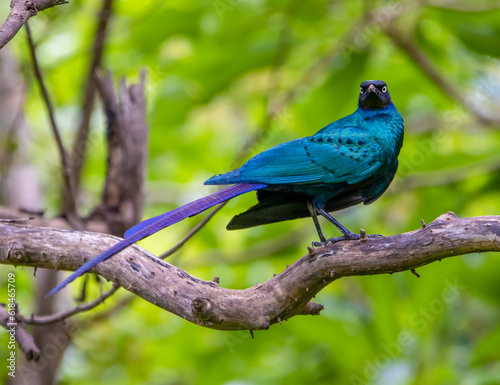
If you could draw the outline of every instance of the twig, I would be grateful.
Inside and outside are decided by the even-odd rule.
[[[5,308],[3,303],[0,307],[0,325],[6,329],[10,335],[14,336],[18,345],[25,355],[28,362],[29,361],[38,361],[40,357],[40,351],[35,342],[33,337],[25,328],[22,324],[18,312],[17,303],[15,306],[15,315],[11,315]]]
[[[121,310],[127,307],[134,300],[139,298],[131,293],[127,293],[127,295],[120,299],[110,307],[106,307],[101,311],[93,316],[92,319],[93,322],[98,322],[102,320],[108,319],[115,314]],[[87,327],[92,327],[93,323],[84,323],[79,325],[81,329]]]
[[[241,253],[237,252],[229,255],[219,250],[211,251],[207,252],[202,259],[198,259],[195,261],[191,259],[183,263],[184,268],[197,268],[207,266],[213,266],[214,264],[221,263],[233,265],[238,265],[251,263],[260,260],[265,259],[272,255],[278,254],[284,250],[289,248],[296,244],[308,239],[308,231],[291,231],[279,237],[275,236],[275,237],[264,242],[260,242],[247,248]]]
[[[170,256],[180,249],[186,242],[190,239],[208,223],[212,217],[226,205],[227,201],[220,204],[213,210],[200,222],[178,243],[176,245],[159,256],[159,258],[164,259]]]
[[[88,142],[88,136],[91,116],[93,109],[96,93],[96,89],[95,74],[97,70],[101,65],[107,30],[110,18],[112,14],[112,6],[113,0],[103,0],[103,4],[99,16],[99,20],[94,37],[92,49],[92,56],[87,75],[87,79],[83,99],[82,112],[81,120],[73,147],[72,158],[72,164],[74,165],[73,176],[74,184],[77,188],[80,184],[80,179]]]
[[[35,47],[28,22],[25,26],[27,32],[29,47],[35,76],[39,84],[48,113],[51,127],[56,143],[61,162],[64,185],[64,198],[68,203],[65,208],[65,213],[71,225],[80,230],[83,226],[77,210],[75,190],[72,183],[71,172],[66,153],[55,119],[53,105],[48,92],[38,63]]]
[[[371,275],[393,273],[414,269],[445,258],[476,252],[495,251],[500,252],[500,216],[490,216],[470,218],[457,218],[452,212],[442,215],[425,227],[408,233],[368,240],[367,242],[351,241],[338,242],[316,250],[314,257],[308,254],[269,280],[244,290],[232,290],[221,287],[214,282],[201,280],[155,257],[137,246],[133,246],[95,267],[94,271],[148,301],[189,321],[210,328],[222,330],[259,330],[297,315],[318,314],[322,306],[309,301],[321,290],[336,279],[347,276]],[[14,265],[75,270],[81,263],[116,243],[116,237],[88,232],[72,232],[43,228],[22,228],[17,225],[0,224],[0,263]]]
[[[25,317],[20,318],[24,323],[32,325],[47,325],[62,321],[76,314],[91,310],[104,302],[108,298],[116,292],[121,286],[115,283],[109,290],[102,294],[96,299],[88,303],[79,305],[72,309],[53,314],[47,315],[41,315],[37,316]]]
[[[0,28],[0,49],[8,43],[17,33],[30,17],[37,15],[37,13],[51,7],[67,3],[67,1],[59,0],[12,0],[10,4],[11,10],[5,22]]]
[[[418,67],[425,74],[448,96],[460,104],[467,107],[476,117],[479,122],[486,125],[496,124],[500,122],[500,118],[487,113],[466,99],[463,93],[449,80],[443,75],[427,55],[417,45],[412,39],[407,38],[405,34],[392,23],[386,26],[385,30],[387,34],[400,49],[407,54],[409,58],[413,60]]]

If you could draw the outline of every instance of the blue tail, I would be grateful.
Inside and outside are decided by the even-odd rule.
[[[47,297],[52,295],[58,292],[68,284],[92,268],[116,254],[132,244],[184,219],[196,215],[213,206],[245,193],[261,189],[267,186],[264,184],[238,184],[227,188],[208,196],[194,201],[174,210],[147,220],[142,222],[128,230],[125,234],[125,238],[113,246],[86,263],[79,268],[56,287],[50,291]]]

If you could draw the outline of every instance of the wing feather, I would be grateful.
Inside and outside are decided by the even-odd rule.
[[[313,136],[299,139],[284,143],[255,156],[248,161],[240,168],[229,173],[213,177],[205,183],[210,184],[251,183],[278,184],[306,184],[339,183],[345,182],[351,184],[361,181],[374,174],[385,161],[386,155],[381,144],[365,130],[355,127],[346,128],[321,132]]]

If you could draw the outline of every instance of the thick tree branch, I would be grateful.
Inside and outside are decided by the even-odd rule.
[[[475,252],[500,251],[500,216],[490,216],[470,218],[458,218],[452,213],[447,213],[420,229],[407,233],[376,239],[361,241],[343,241],[313,250],[279,274],[264,282],[244,290],[233,290],[222,288],[215,282],[201,280],[157,258],[136,246],[130,247],[111,259],[97,266],[94,271],[150,302],[187,320],[209,328],[224,330],[266,329],[273,324],[300,314],[318,314],[323,307],[310,301],[317,293],[334,280],[346,276],[371,275],[397,272],[414,269],[444,258]],[[14,265],[73,270],[116,242],[116,238],[101,234],[30,227],[8,224],[0,224],[0,263]]]
[[[54,6],[67,3],[67,1],[61,0],[12,0],[10,5],[11,10],[5,22],[0,28],[0,49],[8,43],[17,33],[30,17],[35,16],[38,12]]]

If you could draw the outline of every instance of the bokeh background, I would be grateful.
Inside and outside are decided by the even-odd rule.
[[[370,233],[395,234],[419,228],[421,219],[427,222],[450,210],[461,216],[500,215],[500,2],[489,0],[368,1],[228,0],[182,1],[146,1],[116,0],[104,51],[103,66],[110,69],[114,77],[137,81],[140,69],[147,68],[147,97],[150,149],[145,217],[154,216],[216,190],[202,184],[210,176],[236,168],[250,156],[279,143],[314,133],[330,122],[355,111],[361,80],[374,79],[386,80],[395,105],[404,117],[406,130],[398,175],[387,193],[373,205],[354,207],[337,213],[336,218],[353,231],[363,227]],[[390,275],[344,278],[331,284],[315,298],[326,307],[320,316],[299,317],[256,333],[212,331],[189,323],[138,298],[126,301],[130,294],[122,290],[94,311],[75,317],[75,336],[64,356],[57,381],[61,384],[222,384],[229,385],[286,384],[500,384],[500,261],[498,255],[485,253],[447,259],[418,269],[421,279],[407,272]],[[242,289],[268,279],[305,254],[306,248],[317,237],[311,220],[300,220],[234,232],[224,230],[229,219],[256,201],[250,193],[231,202],[168,261],[205,280],[219,275],[223,287]],[[38,45],[38,53],[65,142],[71,143],[76,129],[100,1],[72,1],[43,12],[31,20],[32,33]],[[39,205],[48,217],[59,214],[61,185],[58,156],[38,88],[33,77],[24,30],[7,47],[25,83],[26,157],[38,176]],[[84,170],[82,203],[89,208],[99,201],[105,167],[105,121],[99,105],[92,116],[90,152]],[[140,243],[158,255],[178,242],[201,218],[189,219]],[[2,271],[16,271],[19,303],[26,314],[35,306],[33,270],[2,267]],[[8,336],[0,332],[0,359]],[[6,293],[6,272],[0,275],[2,293]],[[2,20],[8,13],[8,1],[0,9]],[[334,228],[325,224],[329,236],[338,236]],[[6,377],[6,367],[0,366],[0,376]],[[78,282],[69,288],[78,293]]]

